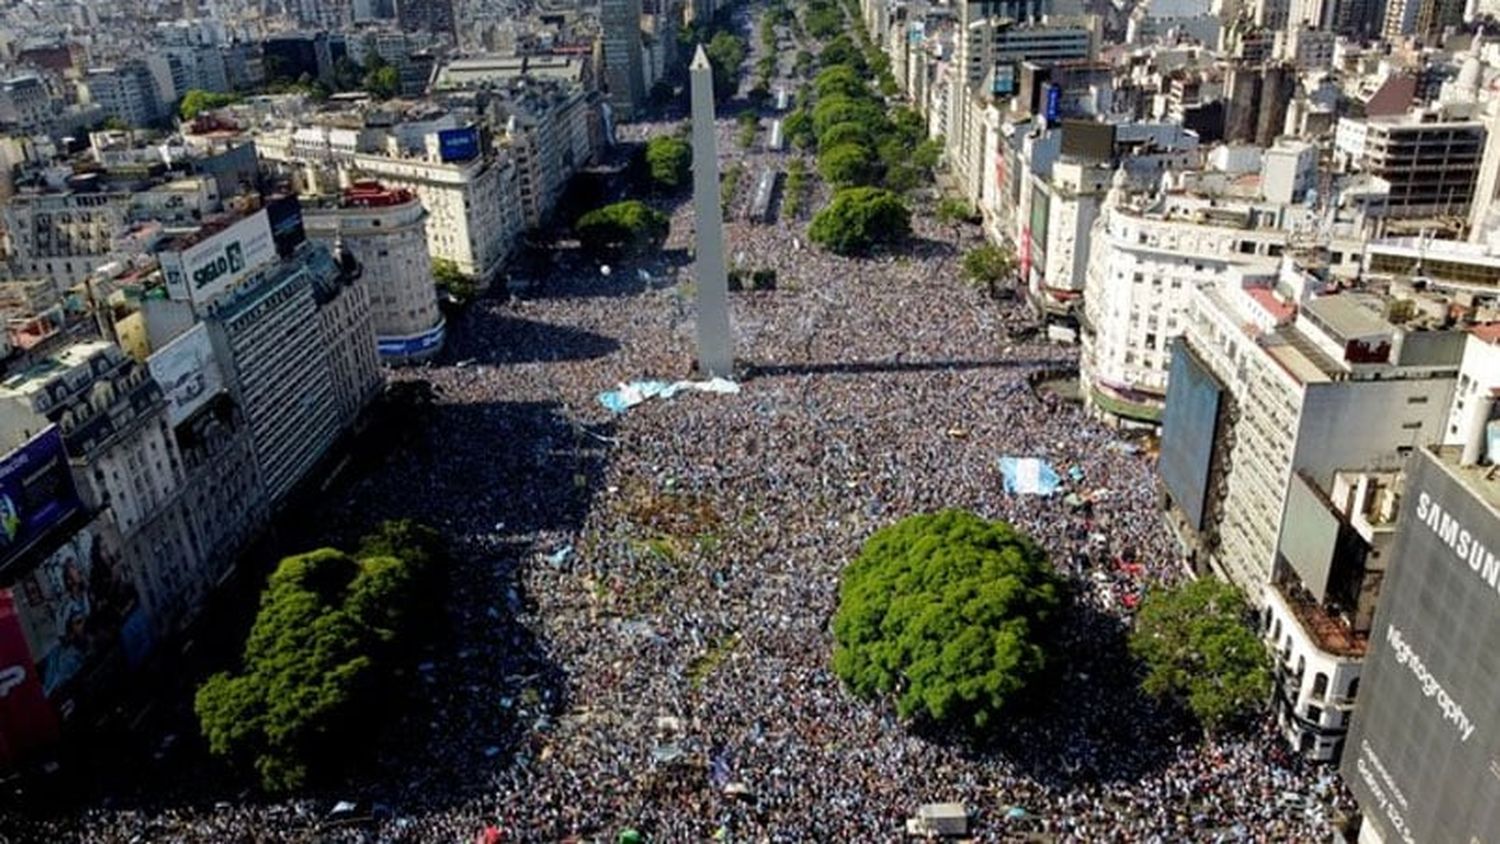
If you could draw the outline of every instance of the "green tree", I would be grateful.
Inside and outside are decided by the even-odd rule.
[[[1159,698],[1180,699],[1207,729],[1214,732],[1260,710],[1268,701],[1271,689],[1270,656],[1251,625],[1252,610],[1236,587],[1210,576],[1175,587],[1151,589],[1142,601],[1129,640],[1130,651],[1143,662],[1147,672],[1142,684],[1146,692]]]
[[[645,155],[649,176],[653,184],[664,190],[675,191],[687,185],[691,177],[692,151],[691,145],[681,138],[672,136],[655,136],[646,143]]]
[[[710,62],[716,98],[721,100],[729,98],[735,93],[743,64],[748,54],[745,42],[740,38],[730,33],[721,31],[715,34],[704,49]]]
[[[858,143],[843,143],[836,146],[822,148],[818,156],[818,170],[825,179],[834,185],[843,187],[868,184],[874,181],[879,171],[874,157],[868,148]]]
[[[886,125],[885,117],[880,106],[873,101],[840,95],[836,95],[828,98],[820,98],[812,111],[813,127],[820,140],[824,132],[833,126],[843,123],[855,123],[866,127],[872,136],[879,136]]]
[[[913,516],[875,532],[843,573],[834,628],[833,670],[855,695],[867,699],[894,697],[899,716],[983,730],[992,727],[1048,663],[1048,651],[1041,635],[1062,601],[1063,587],[1037,544],[1005,523],[988,521],[965,511],[950,510]]]
[[[409,523],[396,523],[369,537],[358,558],[329,547],[284,559],[270,577],[244,650],[241,671],[216,673],[199,687],[193,705],[211,753],[253,768],[266,791],[293,791],[329,774],[339,762],[353,754],[380,718],[384,680],[411,655],[422,624],[437,607],[439,568],[444,559],[434,534]]]
[[[453,260],[441,258],[433,258],[431,262],[432,274],[436,286],[448,293],[461,304],[471,301],[478,291],[473,279],[464,274]]]
[[[895,193],[885,189],[859,187],[840,190],[835,194],[831,203],[816,214],[809,228],[809,236],[815,242],[839,254],[861,254],[878,245],[896,242],[906,237],[910,230],[910,212]]]
[[[1003,287],[1014,283],[1017,270],[1017,264],[1014,253],[1007,247],[991,244],[986,244],[975,248],[966,253],[962,261],[961,269],[964,276],[970,283],[982,288],[993,298],[999,298]]]
[[[841,96],[853,98],[868,98],[868,87],[864,80],[848,65],[838,65],[821,70],[813,80],[814,91],[819,99]]]
[[[383,61],[378,54],[371,53],[362,82],[364,90],[379,99],[389,99],[397,95],[400,90],[400,81],[399,74],[396,68]]]
[[[584,249],[595,254],[637,254],[660,247],[668,235],[670,222],[668,216],[637,200],[628,200],[599,208],[582,215],[575,224],[575,233]]]
[[[783,123],[783,128],[786,139],[792,144],[800,149],[811,149],[817,144],[817,137],[814,131],[812,117],[810,111],[804,107],[800,107],[786,117]]]
[[[234,95],[211,92],[198,89],[190,89],[183,97],[178,106],[179,115],[185,120],[191,120],[206,111],[222,108],[238,100]]]
[[[868,70],[865,52],[846,34],[841,34],[825,44],[818,57],[820,65],[826,68],[838,65],[845,65],[852,69],[857,75],[864,76]]]

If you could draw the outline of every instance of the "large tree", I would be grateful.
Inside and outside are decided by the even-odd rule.
[[[894,698],[899,716],[982,731],[994,725],[1048,663],[1043,631],[1063,600],[1063,586],[1034,541],[1005,523],[987,521],[969,512],[949,510],[910,517],[873,534],[843,574],[835,623],[834,671],[855,694],[865,699]]]
[[[1159,698],[1184,699],[1188,708],[1208,730],[1217,730],[1257,711],[1267,702],[1271,687],[1270,656],[1251,625],[1252,611],[1242,594],[1234,586],[1210,576],[1176,587],[1151,589],[1141,603],[1129,642],[1130,650],[1145,664],[1144,690]]]
[[[628,200],[599,208],[582,215],[575,224],[575,232],[585,250],[598,254],[636,254],[660,247],[668,234],[670,221],[667,215],[637,200]]]
[[[910,231],[910,212],[897,196],[889,190],[869,187],[857,187],[838,190],[830,204],[816,214],[809,228],[809,236],[815,242],[837,253],[847,255],[864,253],[876,245],[892,243],[904,239]]]
[[[649,176],[654,186],[667,191],[675,191],[688,184],[691,176],[692,150],[690,144],[682,138],[673,136],[658,136],[650,139],[646,144],[645,157]]]
[[[748,54],[747,47],[743,39],[730,33],[721,31],[714,35],[705,48],[705,52],[710,62],[716,98],[721,100],[729,98],[735,93],[742,68]]]
[[[845,142],[837,145],[820,145],[821,150],[818,156],[818,170],[827,181],[838,187],[844,187],[871,184],[880,172],[878,162],[869,148],[858,142]]]
[[[367,540],[358,557],[328,548],[284,559],[270,577],[243,653],[241,671],[215,673],[197,690],[195,710],[211,753],[252,767],[266,791],[281,792],[302,788],[354,753],[376,725],[382,703],[395,697],[382,687],[392,670],[407,661],[421,626],[435,609],[441,552],[435,533],[406,523],[389,525]]]

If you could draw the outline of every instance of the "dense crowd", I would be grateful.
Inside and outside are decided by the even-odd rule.
[[[423,438],[353,490],[341,510],[367,520],[410,514],[438,526],[459,545],[449,647],[420,668],[432,707],[391,728],[389,760],[367,775],[365,796],[387,805],[378,824],[324,832],[334,840],[466,841],[490,826],[514,840],[606,840],[631,827],[655,840],[892,841],[920,803],[957,800],[976,810],[979,841],[1313,840],[1326,837],[1337,792],[1333,776],[1291,758],[1269,732],[1203,741],[1138,693],[1121,651],[1122,622],[1146,581],[1180,578],[1181,562],[1156,513],[1150,456],[1031,385],[1035,375],[1070,365],[1070,349],[1009,338],[1026,317],[1020,306],[990,303],[958,282],[954,236],[917,218],[917,239],[903,254],[853,262],[792,245],[792,227],[731,224],[731,247],[749,265],[777,269],[779,290],[736,295],[734,318],[743,392],[737,396],[687,394],[612,415],[595,397],[621,380],[691,376],[692,305],[677,292],[673,256],[691,228],[681,207],[667,254],[603,274],[579,261],[524,298],[484,300],[455,330],[450,364],[399,373],[431,381],[441,393]],[[1049,710],[982,749],[945,736],[915,736],[884,709],[849,697],[828,667],[839,571],[872,531],[906,514],[962,506],[1029,531],[1078,586],[1080,611],[1069,616]],[[294,840],[319,823],[327,803],[92,812],[50,830],[82,841]],[[1063,473],[1071,499],[1006,495],[996,465],[1003,454],[1043,457]]]
[[[959,800],[975,811],[978,841],[1326,841],[1333,812],[1344,804],[1334,775],[1288,755],[1268,724],[1249,734],[1205,740],[1138,691],[1122,646],[1123,628],[1146,583],[1182,578],[1182,562],[1157,513],[1150,455],[1034,385],[1037,376],[1073,365],[1071,349],[1011,338],[1029,319],[1019,303],[991,303],[959,282],[956,235],[916,214],[914,242],[898,255],[848,261],[809,249],[792,223],[729,225],[730,253],[742,267],[777,270],[777,291],[736,294],[733,314],[742,391],[737,397],[690,393],[611,415],[595,396],[627,379],[692,377],[692,305],[677,286],[691,225],[688,206],[677,207],[667,253],[610,269],[572,258],[523,297],[485,299],[455,325],[445,363],[396,375],[431,381],[442,398],[423,421],[423,433],[331,508],[357,527],[388,517],[419,517],[451,536],[458,554],[442,647],[416,673],[429,703],[376,738],[388,750],[348,795],[374,807],[374,824],[327,825],[328,799],[262,804],[245,801],[92,810],[63,820],[16,826],[24,837],[87,841],[266,841],[319,840],[471,842],[487,830],[506,841],[612,840],[629,827],[656,841],[895,841],[919,804]],[[944,735],[916,735],[884,708],[850,698],[829,670],[839,571],[871,532],[904,516],[947,506],[1011,522],[1035,537],[1076,587],[1078,611],[1067,614],[1047,705],[982,748]],[[1067,479],[1063,494],[1044,498],[1005,494],[996,462],[1004,454],[1045,458]]]

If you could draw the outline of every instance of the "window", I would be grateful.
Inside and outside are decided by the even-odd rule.
[[[1401,428],[1404,430],[1420,430],[1423,424],[1419,421],[1412,422],[1407,422],[1402,424]]]
[[[1429,396],[1423,395],[1416,395],[1407,397],[1406,403],[1410,405],[1424,405],[1428,403]]]
[[[1329,681],[1328,675],[1323,672],[1318,672],[1315,677],[1311,693],[1313,697],[1321,698],[1326,695]]]

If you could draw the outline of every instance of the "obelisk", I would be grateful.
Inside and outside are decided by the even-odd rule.
[[[701,43],[690,66],[694,198],[696,233],[695,273],[697,294],[696,334],[699,366],[703,375],[733,378],[733,364],[728,308],[728,296],[717,151],[712,68]]]

